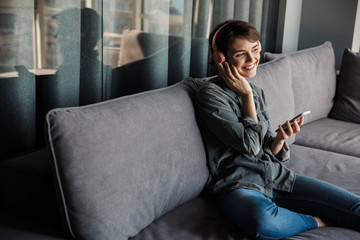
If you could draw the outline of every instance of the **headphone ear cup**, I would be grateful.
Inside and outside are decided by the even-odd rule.
[[[222,63],[226,61],[224,54],[220,51],[215,51],[213,54],[213,59],[216,64],[218,64]]]

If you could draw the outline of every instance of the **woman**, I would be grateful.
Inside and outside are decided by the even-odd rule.
[[[219,72],[218,77],[212,79],[201,87],[197,94],[197,111],[206,146],[210,175],[207,185],[208,192],[214,195],[220,207],[227,216],[244,231],[255,237],[266,239],[281,239],[308,230],[328,225],[323,219],[337,225],[352,228],[360,231],[360,197],[334,185],[312,178],[296,174],[282,163],[289,159],[289,149],[286,143],[287,139],[298,132],[304,121],[304,117],[292,124],[288,121],[286,130],[280,125],[276,135],[269,128],[268,114],[263,91],[247,80],[255,76],[259,62],[261,49],[260,40],[260,34],[252,24],[243,21],[231,20],[218,25],[210,35],[210,43],[214,61]]]

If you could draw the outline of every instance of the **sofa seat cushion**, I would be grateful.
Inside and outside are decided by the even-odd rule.
[[[112,100],[88,106],[51,110],[46,118],[48,139],[54,166],[64,218],[67,229],[72,236],[81,239],[126,239],[135,235],[156,219],[179,205],[196,197],[203,189],[208,177],[205,152],[199,129],[196,122],[190,91],[182,82],[170,87]]]
[[[290,161],[286,163],[287,167],[302,175],[313,177],[329,182],[348,190],[360,196],[360,184],[359,186],[360,178],[360,162],[358,157],[351,156],[308,147],[295,144],[290,146],[291,156]],[[360,240],[360,231],[358,237]]]
[[[200,196],[178,207],[155,221],[136,236],[129,240],[176,240],[180,239],[203,240],[252,240],[255,238],[252,238],[240,230],[221,213],[214,200],[208,196]],[[316,229],[298,234],[298,235],[286,238],[286,240],[298,240],[302,239],[317,240],[349,240],[358,239],[360,234],[354,230],[336,227],[328,227],[326,228]]]
[[[144,229],[136,236],[129,239],[134,240],[156,240],[187,239],[196,239],[200,240],[204,239],[232,239],[247,240],[252,239],[243,233],[222,214],[218,208],[214,200],[208,196],[204,197],[200,196],[182,205],[163,216]]]
[[[360,171],[359,173],[360,165],[359,158],[355,157],[313,148],[294,144],[290,146],[291,156],[290,161],[286,163],[287,167],[302,175],[313,177],[329,182],[348,190],[360,196]],[[360,232],[349,229],[337,227],[326,227],[324,228],[320,228],[305,232],[295,236],[286,239],[298,240],[302,239],[331,240],[339,240],[337,239],[347,240],[360,239]]]
[[[325,228],[319,228],[304,232],[300,234],[290,237],[283,239],[286,240],[341,240],[352,240],[359,239],[360,236],[358,231],[353,230],[344,228],[336,227],[327,227]]]
[[[319,120],[303,125],[300,132],[296,136],[296,144],[325,150],[344,154],[353,156],[360,157],[360,125],[358,124],[347,122],[337,120],[328,118],[324,118]]]
[[[48,149],[44,148],[29,153],[12,158],[0,163],[0,214],[16,214],[50,226],[58,226],[60,222],[60,218],[58,211],[52,173],[50,155]]]
[[[246,240],[253,239],[246,235],[227,219],[221,212],[212,198],[208,196],[200,196],[178,207],[155,221],[130,240],[155,240],[190,239],[203,240],[207,239],[236,240]],[[359,158],[293,144],[290,146],[291,152],[291,159],[286,165],[297,173],[321,179],[337,185],[355,193],[360,195],[360,187],[358,183],[360,180],[360,163]],[[320,228],[305,232],[286,238],[286,240],[298,240],[302,239],[317,240],[347,240],[360,239],[360,233],[356,231],[349,229],[337,227],[328,227],[324,228]]]
[[[25,230],[21,228],[15,227],[9,227],[0,225],[0,238],[6,240],[69,240],[71,239],[60,236],[56,236],[57,233],[44,233],[34,227],[34,224],[30,225],[29,224],[29,229]]]
[[[5,240],[63,240],[70,239],[65,237],[65,234],[58,229],[45,225],[42,223],[37,221],[32,218],[24,217],[17,214],[4,214],[3,212],[0,216],[0,239]]]

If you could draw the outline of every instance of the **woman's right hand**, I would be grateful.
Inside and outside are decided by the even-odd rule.
[[[236,68],[232,63],[230,67],[229,62],[226,62],[222,63],[216,64],[218,70],[221,77],[230,89],[237,93],[239,93],[241,97],[251,95],[252,97],[252,90],[247,80],[242,76],[241,76]]]
[[[244,110],[243,115],[252,118],[256,122],[258,122],[255,105],[253,98],[253,94],[251,86],[245,78],[239,74],[238,70],[236,69],[234,65],[229,66],[230,65],[226,62],[218,64],[217,65],[218,70],[221,77],[230,89],[239,94],[242,100],[243,108]]]

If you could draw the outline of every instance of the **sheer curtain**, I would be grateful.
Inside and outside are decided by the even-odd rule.
[[[45,146],[44,133],[44,119],[46,112],[53,108],[79,106],[90,104],[114,98],[171,85],[188,76],[203,77],[216,73],[208,64],[208,36],[211,29],[220,22],[233,18],[252,22],[261,32],[264,38],[263,43],[263,50],[273,51],[276,32],[278,1],[259,0],[106,0],[3,0],[0,3],[0,50],[2,55],[0,69],[0,114],[1,140],[0,161],[13,156]]]

